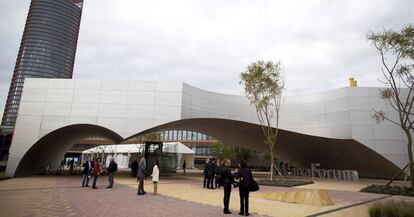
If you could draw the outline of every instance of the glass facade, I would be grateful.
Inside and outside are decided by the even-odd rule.
[[[72,78],[74,64],[80,24],[83,4],[83,0],[32,0],[30,6],[14,70],[2,120],[2,126],[14,127],[20,103],[23,85],[25,78]]]
[[[161,137],[161,140],[166,141],[177,141],[175,140],[183,141],[181,140],[188,141],[208,141],[217,140],[211,136],[204,134],[195,132],[179,130],[171,130],[169,131],[164,131],[159,133]]]
[[[159,132],[162,141],[180,141],[185,143],[190,142],[188,143],[195,142],[210,142],[215,141],[217,140],[213,137],[205,134],[189,131],[181,130],[169,130],[171,131],[167,131]],[[194,146],[186,144],[195,152],[196,157],[197,156],[208,156],[212,154],[211,146],[210,148],[209,145],[200,145]],[[204,144],[206,143],[201,143]]]

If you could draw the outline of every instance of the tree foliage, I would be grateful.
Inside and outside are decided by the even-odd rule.
[[[156,133],[152,133],[144,135],[141,139],[142,142],[150,141],[154,142],[155,141],[161,141],[162,137],[161,138],[161,133],[159,132],[154,132]]]
[[[211,146],[213,154],[212,152],[212,154],[213,156],[220,160],[227,159],[233,159],[235,156],[236,155],[235,148],[234,146],[227,145],[221,142],[222,141],[218,141]]]
[[[381,81],[384,85],[386,87],[380,90],[380,97],[388,102],[393,109],[399,113],[397,118],[390,117],[385,111],[375,111],[374,116],[379,124],[386,120],[399,126],[405,133],[407,140],[407,152],[409,160],[409,165],[411,177],[411,184],[414,188],[414,168],[412,146],[412,138],[411,136],[414,129],[414,120],[412,111],[414,103],[414,77],[413,73],[414,65],[414,26],[411,24],[402,29],[400,32],[389,30],[378,33],[371,32],[368,34],[368,38],[381,56],[383,78]]]

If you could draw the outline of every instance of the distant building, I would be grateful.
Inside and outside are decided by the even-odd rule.
[[[30,6],[19,50],[7,99],[2,121],[2,126],[14,126],[19,108],[21,95],[25,77],[36,78],[72,78],[74,64],[78,37],[82,11],[82,1],[78,0],[32,0]]]
[[[72,78],[80,24],[83,4],[83,0],[32,0],[30,6],[20,45],[4,111],[1,123],[2,127],[8,127],[9,131],[7,134],[12,133],[16,120],[21,98],[23,85],[25,78],[61,78],[68,79]],[[8,157],[1,154],[0,160]]]

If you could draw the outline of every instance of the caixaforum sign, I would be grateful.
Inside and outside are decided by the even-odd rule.
[[[317,178],[330,179],[341,181],[355,181],[359,180],[359,176],[357,171],[353,170],[345,170],[323,169],[319,169],[320,164],[316,163],[312,164],[311,163],[311,168],[297,168],[293,169],[292,173],[290,173],[290,176],[305,177]]]

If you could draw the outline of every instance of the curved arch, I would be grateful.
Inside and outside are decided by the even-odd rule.
[[[357,170],[361,177],[365,177],[388,178],[393,176],[400,170],[397,166],[387,159],[376,152],[355,140],[351,139],[336,139],[307,135],[280,129],[278,137],[279,143],[275,148],[274,152],[278,158],[293,162],[300,167],[309,167],[311,163],[320,163],[322,169],[342,169]],[[189,130],[204,133],[212,136],[228,144],[240,147],[264,151],[268,151],[263,145],[264,137],[262,133],[261,126],[256,124],[234,120],[210,118],[198,118],[194,119],[184,119],[157,126],[129,137],[123,141],[133,137],[155,132],[166,130]]]
[[[89,124],[76,124],[74,125],[66,126],[53,131],[44,136],[35,143],[31,147],[26,153],[18,165],[14,175],[15,177],[36,174],[42,171],[42,169],[45,165],[58,166],[62,157],[70,147],[86,138],[95,137],[101,137],[109,140],[114,143],[120,143],[123,139],[121,136],[109,129],[100,126]]]

